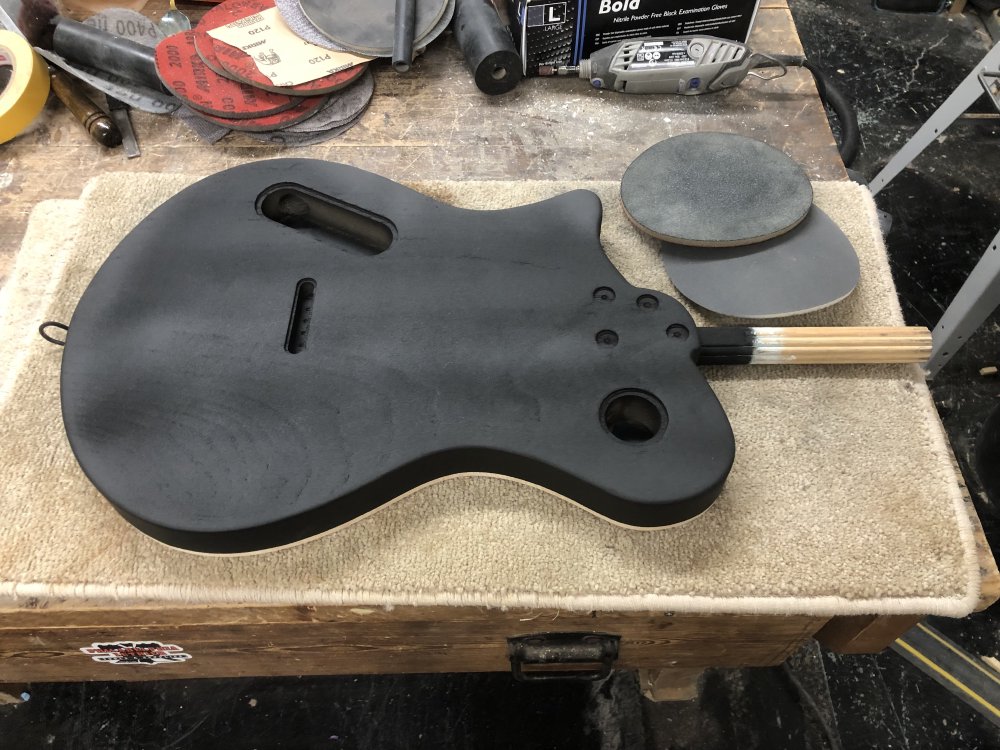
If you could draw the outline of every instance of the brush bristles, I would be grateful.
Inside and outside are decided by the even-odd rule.
[[[930,331],[922,327],[827,327],[778,328],[754,327],[750,329],[753,350],[751,364],[875,364],[924,363],[930,357],[932,344]]]

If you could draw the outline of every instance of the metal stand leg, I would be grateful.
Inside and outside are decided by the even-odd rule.
[[[933,377],[979,327],[1000,303],[1000,232],[994,238],[932,333],[933,346],[927,369],[929,376]]]
[[[873,195],[879,192],[984,93],[983,85],[978,78],[981,72],[995,70],[1000,66],[1000,43],[997,43],[945,101],[870,183],[870,188]]]

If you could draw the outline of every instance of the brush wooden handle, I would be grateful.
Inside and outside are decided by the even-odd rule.
[[[929,358],[932,345],[930,330],[923,327],[723,327],[698,329],[702,344],[698,364],[847,364],[924,363]]]

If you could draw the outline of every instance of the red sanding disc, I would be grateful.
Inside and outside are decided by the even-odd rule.
[[[290,109],[266,116],[251,118],[232,119],[201,114],[206,119],[229,129],[252,132],[275,131],[302,122],[320,110],[327,100],[327,96],[316,96],[312,97],[297,97],[298,104]]]
[[[166,88],[192,108],[203,113],[229,119],[244,119],[266,117],[294,107],[301,103],[301,97],[295,97],[268,92],[220,76],[206,66],[196,51],[193,32],[187,31],[171,36],[159,43],[155,51],[157,71]]]
[[[286,87],[275,86],[270,79],[259,70],[251,57],[241,50],[209,36],[208,31],[275,7],[275,0],[228,0],[207,11],[196,28],[196,45],[198,52],[208,67],[222,75],[272,92],[303,96],[331,93],[350,84],[361,76],[366,66],[361,64],[313,81]]]
[[[231,77],[216,56],[213,47],[214,39],[207,34],[208,30],[220,27],[274,6],[274,1],[248,0],[227,0],[210,9],[204,14],[195,28],[196,35],[195,44],[199,55],[208,67],[220,75]]]
[[[302,96],[331,93],[345,87],[359,78],[366,68],[366,64],[360,64],[312,81],[285,87],[273,85],[268,77],[261,72],[251,57],[242,50],[212,38],[214,55],[229,77],[260,88],[278,93]],[[262,5],[273,5],[272,0],[256,0]]]
[[[215,55],[213,47],[214,39],[202,30],[200,25],[193,30],[195,47],[199,56],[207,67],[214,72],[224,77],[230,77],[229,73],[223,68],[220,62]]]

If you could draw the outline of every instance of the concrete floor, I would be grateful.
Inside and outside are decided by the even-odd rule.
[[[737,748],[830,748],[829,731],[836,733],[842,748],[1000,748],[1000,730],[891,651],[876,656],[846,657],[822,653],[814,644],[795,657],[790,669],[712,671],[706,675],[699,701],[654,705],[642,699],[634,676],[619,673],[603,684],[517,684],[505,675],[458,675],[215,680],[136,684],[29,685],[25,703],[0,707],[0,747],[5,748],[331,748],[662,748],[710,750]],[[991,46],[975,17],[913,16],[877,12],[860,0],[792,0],[792,9],[810,59],[832,72],[857,107],[864,142],[855,169],[870,179]],[[1000,176],[994,174],[1000,119],[966,118],[955,125],[915,165],[879,196],[879,206],[894,218],[887,242],[906,317],[911,322],[933,326],[1000,224]],[[934,395],[991,540],[1000,541],[1000,488],[989,485],[990,472],[975,472],[975,454],[996,449],[979,439],[983,423],[998,401],[1000,379],[980,379],[977,368],[1000,361],[1000,326],[995,316],[933,383]],[[995,611],[960,621],[935,620],[935,625],[972,652],[999,657]],[[993,115],[992,108],[981,102],[972,112]]]

